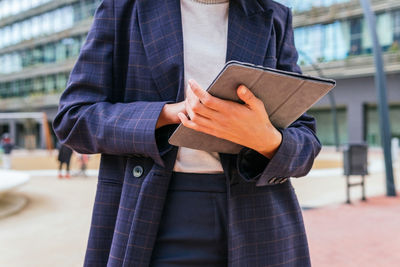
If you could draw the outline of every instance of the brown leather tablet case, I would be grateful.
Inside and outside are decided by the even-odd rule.
[[[267,112],[273,125],[278,128],[286,128],[310,108],[315,103],[335,87],[336,83],[334,80],[326,79],[273,69],[235,61],[229,61],[207,90],[211,94],[222,99],[230,100],[240,102],[236,92],[239,85],[244,84],[259,98],[263,101]],[[241,150],[242,146],[210,135],[195,131],[180,124],[168,141],[173,145],[212,152],[217,152],[235,154]]]

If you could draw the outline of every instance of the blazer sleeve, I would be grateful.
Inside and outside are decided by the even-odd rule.
[[[93,23],[85,43],[82,48],[77,62],[72,71],[66,88],[61,97],[58,112],[53,123],[53,128],[61,143],[66,144],[77,152],[86,154],[101,153],[120,155],[141,155],[152,158],[157,164],[164,166],[158,149],[155,134],[155,127],[159,116],[165,102],[143,102],[121,103],[115,99],[115,91],[123,91],[123,88],[113,88],[113,65],[115,22],[113,0],[103,0],[96,12]]]
[[[284,182],[290,177],[301,177],[307,175],[311,169],[315,158],[318,154],[321,148],[320,142],[316,136],[316,126],[315,119],[305,113],[286,129],[278,129],[282,135],[282,142],[275,155],[270,160],[250,148],[243,148],[237,158],[237,168],[239,173],[243,179],[251,181],[256,181],[257,186],[262,186]],[[290,9],[287,9],[286,27],[283,39],[281,45],[278,49],[278,56],[277,69],[301,73],[301,68],[297,65],[298,55],[294,42],[294,37],[292,25],[292,15]]]

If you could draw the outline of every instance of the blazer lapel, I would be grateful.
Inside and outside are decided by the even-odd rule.
[[[145,49],[149,65],[159,93],[164,101],[174,101],[178,102],[184,100],[184,72],[183,39],[180,4],[179,0],[148,0],[144,1],[138,1],[139,9],[138,14],[143,44]],[[272,27],[272,14],[273,10],[264,6],[257,0],[250,1],[242,0],[231,0],[229,11],[228,34],[228,40],[226,57],[226,61],[235,60],[247,62],[259,65],[262,65],[266,54]]]
[[[228,30],[228,39],[226,61],[234,60],[247,62],[259,65],[263,65],[264,59],[265,58],[272,28],[272,9],[264,6],[256,0],[249,1],[243,0],[235,0],[230,3]]]
[[[175,102],[182,101],[184,97],[184,84],[183,39],[181,18],[180,5],[180,0],[145,0],[138,1],[139,9],[138,14],[141,33],[144,47],[150,68],[158,90],[163,100]]]

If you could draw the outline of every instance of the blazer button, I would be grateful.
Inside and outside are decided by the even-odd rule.
[[[135,166],[133,169],[133,175],[135,178],[139,178],[143,175],[144,171],[142,166]]]

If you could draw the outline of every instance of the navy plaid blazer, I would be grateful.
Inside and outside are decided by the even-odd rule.
[[[179,0],[104,0],[96,11],[94,22],[60,101],[59,111],[53,123],[53,127],[60,141],[81,153],[102,153],[101,162],[88,245],[85,260],[85,266],[148,266],[150,260],[177,151],[167,140],[177,125],[168,126],[155,130],[155,126],[164,104],[181,101],[184,97],[183,42]],[[301,212],[293,187],[287,178],[304,176],[308,173],[321,146],[315,135],[315,122],[313,118],[305,114],[287,128],[282,130],[283,140],[275,156],[270,160],[245,147],[238,155],[221,154],[221,161],[227,178],[229,226],[229,266],[309,266],[310,262],[307,242]],[[298,57],[294,44],[291,13],[288,8],[269,0],[231,0],[229,12],[227,60],[237,60],[289,71],[301,72],[296,62]]]

